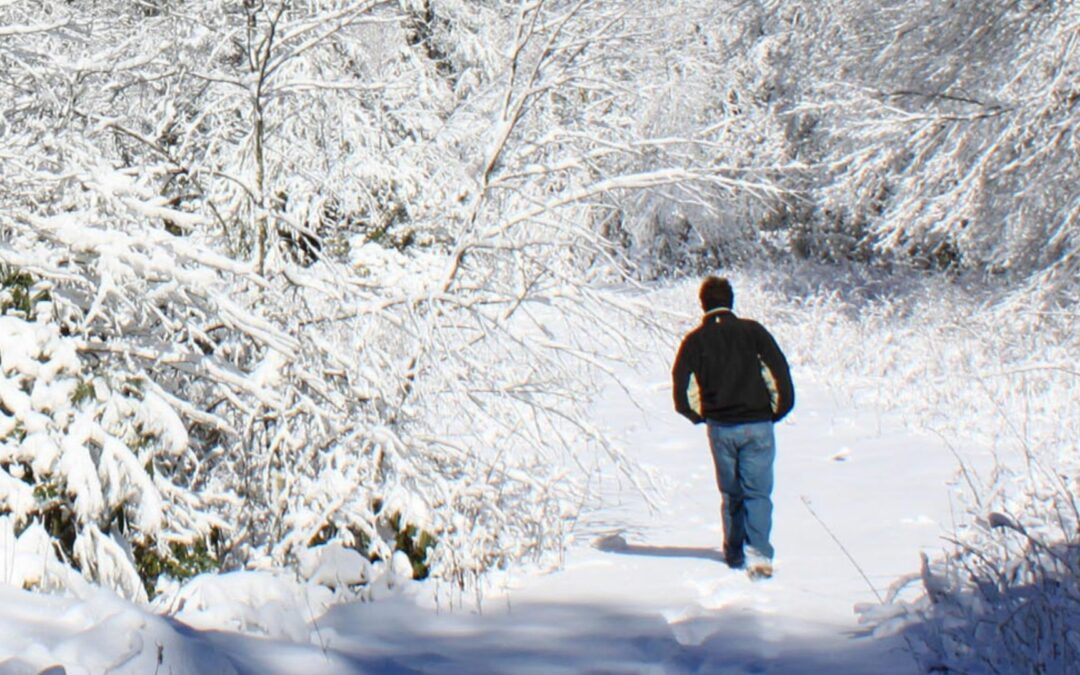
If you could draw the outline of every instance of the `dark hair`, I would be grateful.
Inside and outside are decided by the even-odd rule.
[[[710,275],[701,284],[699,296],[703,310],[707,312],[719,308],[733,308],[734,293],[730,282],[725,278]]]

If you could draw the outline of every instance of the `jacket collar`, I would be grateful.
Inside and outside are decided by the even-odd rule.
[[[719,307],[704,313],[702,318],[703,322],[709,319],[710,317],[726,315],[734,316],[733,311],[729,308],[723,307]]]

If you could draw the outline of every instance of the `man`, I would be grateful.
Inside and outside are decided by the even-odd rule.
[[[706,423],[722,502],[725,560],[733,570],[746,566],[752,578],[771,577],[774,550],[769,540],[772,510],[773,465],[775,454],[773,424],[787,415],[794,405],[794,392],[787,361],[771,334],[757,322],[738,318],[732,311],[734,296],[729,280],[709,275],[701,285],[699,295],[704,314],[702,323],[685,337],[679,349],[672,371],[675,410],[696,424]]]

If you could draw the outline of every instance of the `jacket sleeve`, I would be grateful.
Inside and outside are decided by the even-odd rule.
[[[786,358],[773,337],[763,326],[759,326],[757,345],[758,354],[764,367],[763,375],[774,397],[773,408],[773,422],[780,421],[793,409],[795,402],[795,394],[788,364]]]
[[[695,424],[700,424],[706,420],[697,412],[691,404],[688,391],[692,380],[696,386],[696,377],[693,372],[692,339],[688,335],[683,341],[678,351],[672,371],[672,385],[674,406],[676,411]]]

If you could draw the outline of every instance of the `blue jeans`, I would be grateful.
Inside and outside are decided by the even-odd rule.
[[[751,553],[771,560],[775,552],[769,541],[772,511],[771,493],[773,486],[773,467],[775,455],[775,442],[772,422],[759,422],[725,426],[709,420],[707,424],[709,441],[715,465],[717,482],[722,496],[722,514],[724,533],[724,553],[729,564],[740,564],[744,557],[744,544],[752,549]]]

